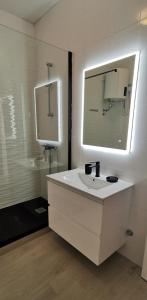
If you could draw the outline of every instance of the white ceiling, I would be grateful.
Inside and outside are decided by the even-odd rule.
[[[0,10],[3,10],[22,18],[32,23],[36,23],[42,16],[58,2],[61,0],[0,0]]]

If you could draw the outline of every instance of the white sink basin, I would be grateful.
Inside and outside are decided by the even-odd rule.
[[[115,184],[107,182],[106,180],[106,176],[102,175],[100,175],[102,176],[97,178],[94,173],[90,175],[85,175],[84,170],[85,169],[81,169],[77,168],[77,169],[61,172],[47,176],[49,181],[50,180],[56,183],[60,183],[72,188],[73,189],[80,191],[97,198],[104,199],[109,197],[114,194],[119,192],[132,186],[133,186],[133,184],[119,179]]]
[[[82,173],[77,174],[79,175],[79,177],[83,184],[84,184],[90,189],[100,189],[105,187],[111,185],[111,183],[107,183],[109,182],[103,180],[96,177],[94,177],[90,175],[86,175]]]
[[[78,173],[74,173],[68,174],[64,176],[64,181],[68,184],[76,185],[78,184],[80,186],[84,184],[86,188],[91,189],[97,189],[95,190],[101,189],[110,185],[112,184],[107,182],[106,181],[104,178],[97,178],[91,175],[87,175],[83,173],[79,172]]]

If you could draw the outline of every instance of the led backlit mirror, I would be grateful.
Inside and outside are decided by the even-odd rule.
[[[58,143],[60,142],[60,125],[61,127],[60,120],[60,83],[59,81],[55,81],[53,82],[47,82],[44,84],[40,86],[34,88],[35,107],[36,123],[36,138],[37,140],[53,142]]]
[[[84,70],[84,89],[83,128],[82,145],[95,146],[99,148],[113,149],[126,151],[130,151],[134,112],[135,96],[139,58],[139,52],[120,59],[92,68]]]

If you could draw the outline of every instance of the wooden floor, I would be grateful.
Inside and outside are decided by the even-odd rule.
[[[114,255],[99,267],[97,267],[86,258],[51,231],[43,230],[8,246],[0,249],[0,300],[58,300],[143,300],[147,300],[147,283],[140,278],[141,269],[123,257],[118,254]]]

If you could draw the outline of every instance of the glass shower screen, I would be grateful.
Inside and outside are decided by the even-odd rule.
[[[51,45],[39,41],[8,28],[0,26],[0,42],[1,46],[0,55],[0,208],[15,204],[39,197],[47,198],[46,177],[47,174],[68,169],[68,52],[57,48]],[[49,77],[53,81],[59,80],[61,84],[61,120],[60,124],[61,134],[61,141],[59,145],[54,145],[54,142],[50,147],[36,141],[35,113],[34,102],[34,87],[41,85],[48,81]],[[39,107],[38,114],[41,114],[43,106],[43,104]],[[50,74],[48,72],[48,63],[51,63]]]

